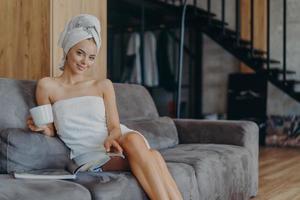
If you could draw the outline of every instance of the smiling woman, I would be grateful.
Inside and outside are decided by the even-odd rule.
[[[66,59],[66,63],[69,67],[65,68],[71,70],[75,72],[78,71],[83,72],[87,70],[88,68],[94,64],[97,51],[96,45],[93,39],[88,39],[80,42],[73,47],[72,47],[67,55]]]
[[[97,18],[90,15],[85,14],[76,16],[69,21],[61,35],[59,42],[59,46],[63,48],[64,54],[59,68],[63,71],[62,75],[53,78],[47,77],[39,80],[36,90],[36,100],[39,105],[52,104],[54,120],[54,122],[38,128],[33,122],[30,116],[28,120],[28,127],[32,130],[50,136],[58,136],[71,151],[70,156],[75,162],[79,166],[91,163],[96,164],[90,166],[89,171],[96,173],[103,171],[115,171],[130,170],[151,199],[166,200],[168,199],[177,200],[183,199],[173,178],[169,172],[165,162],[159,152],[151,148],[148,142],[142,134],[134,130],[128,128],[120,123],[116,103],[116,98],[112,82],[107,79],[99,81],[92,78],[84,73],[93,67],[96,55],[99,51],[101,43],[100,34],[100,24]]]

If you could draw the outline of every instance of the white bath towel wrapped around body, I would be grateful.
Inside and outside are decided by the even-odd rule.
[[[102,97],[98,96],[83,96],[81,97],[76,97],[58,101],[53,104],[54,123],[57,130],[57,134],[62,140],[71,150],[70,158],[74,160],[77,165],[81,165],[96,160],[103,164],[104,164],[111,159],[106,153],[103,143],[108,135],[108,131],[106,121],[104,101]],[[122,135],[132,131],[137,132],[132,130],[121,124],[120,125]],[[145,139],[146,145],[150,148],[147,140],[143,137]]]

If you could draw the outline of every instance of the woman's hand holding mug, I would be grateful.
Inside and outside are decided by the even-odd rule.
[[[27,125],[30,130],[34,132],[41,132],[46,135],[52,135],[52,131],[51,128],[46,125],[41,126],[37,127],[34,123],[33,118],[32,120],[32,116],[29,116],[27,119]]]
[[[51,104],[46,104],[48,105],[43,105],[32,108],[30,111],[31,117],[30,115],[27,119],[27,125],[30,130],[36,132],[41,132],[46,135],[52,135],[52,131],[50,127],[47,125],[53,122],[53,117],[52,108]]]

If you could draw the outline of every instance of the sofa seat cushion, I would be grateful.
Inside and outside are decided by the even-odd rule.
[[[90,200],[91,198],[90,192],[85,188],[79,184],[67,181],[61,180],[42,180],[20,179],[15,179],[9,175],[0,175],[0,199],[3,200],[70,200],[68,199],[77,200]]]
[[[170,149],[168,149],[161,151],[164,158],[169,162],[179,162],[189,164],[194,168],[199,188],[199,195],[203,200],[220,199],[225,199],[238,200],[249,199],[251,186],[251,155],[247,149],[242,147],[230,145],[208,144],[183,144]]]
[[[9,173],[15,171],[19,172],[37,169],[42,169],[49,168],[53,169],[58,168],[65,168],[70,161],[69,156],[69,151],[67,147],[63,144],[61,140],[56,137],[50,137],[40,134],[31,132],[27,130],[14,128],[15,129],[9,128],[10,129],[5,129],[0,132],[0,173]]]
[[[141,188],[136,180],[131,174],[130,172],[102,172],[98,173],[86,172],[78,173],[76,180],[73,181],[80,184],[87,188],[90,192],[93,200],[119,200],[117,199],[127,200],[138,199],[143,200],[143,199],[147,200],[146,195]]]
[[[134,177],[130,172],[103,172],[99,173],[79,173],[78,177],[75,181],[81,184],[90,190],[93,200],[118,200],[120,199],[125,200],[140,199],[138,200],[148,199],[146,195],[139,185],[137,181]],[[199,195],[197,182],[194,170],[192,166],[182,163],[166,163],[179,188],[183,195],[184,199],[195,200],[199,200]]]
[[[178,135],[176,127],[172,119],[168,117],[159,117],[150,119],[142,120],[132,120],[122,121],[123,124],[132,129],[140,132],[148,141],[151,147],[151,148],[158,149],[173,147],[178,144]]]

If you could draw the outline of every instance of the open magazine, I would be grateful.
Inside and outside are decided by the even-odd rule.
[[[73,162],[69,162],[69,163],[66,168],[67,169],[53,169],[33,170],[25,172],[14,172],[13,174],[15,178],[22,179],[76,179],[77,172],[88,171],[91,167],[103,164],[101,163],[102,161],[97,160],[86,163],[80,166],[77,165]],[[112,157],[113,156],[118,156],[123,158],[124,160],[125,156],[121,153],[108,153],[106,154]]]

